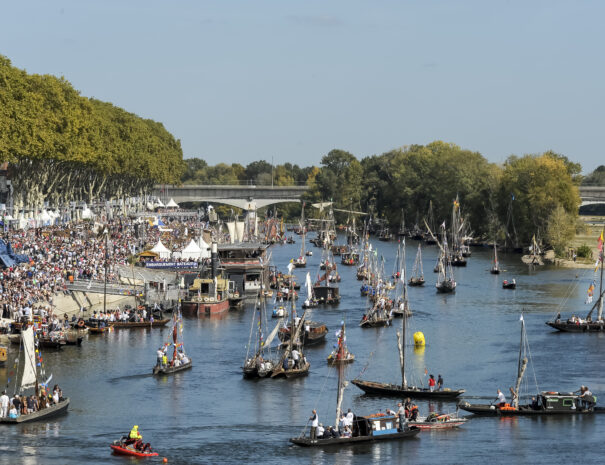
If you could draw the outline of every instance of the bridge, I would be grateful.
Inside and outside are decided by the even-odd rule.
[[[159,185],[154,188],[153,195],[167,202],[172,197],[176,203],[189,202],[198,202],[202,201],[220,203],[234,206],[249,211],[254,211],[259,208],[278,203],[293,202],[300,202],[300,197],[310,188],[306,186],[268,186],[246,185],[199,185],[167,186]]]
[[[598,204],[605,204],[605,186],[580,186],[579,190],[580,192],[580,196],[582,201],[581,206],[591,205]]]

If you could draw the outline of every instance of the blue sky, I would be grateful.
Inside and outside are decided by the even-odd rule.
[[[3,2],[0,26],[0,53],[28,72],[64,75],[82,94],[111,102],[143,117],[160,121],[181,141],[185,157],[200,156],[212,164],[223,161],[245,163],[260,159],[316,165],[331,148],[347,149],[359,158],[405,145],[444,140],[481,153],[491,161],[501,162],[509,155],[555,150],[582,164],[586,173],[605,162],[600,140],[605,124],[605,26],[605,2],[592,1],[318,1],[200,1],[118,0],[22,1]]]

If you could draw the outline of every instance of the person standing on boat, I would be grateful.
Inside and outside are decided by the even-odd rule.
[[[292,357],[294,364],[294,368],[298,368],[300,363],[300,353],[297,349],[293,349],[292,352]]]
[[[498,402],[497,405],[499,407],[503,407],[506,403],[506,399],[504,395],[499,388],[497,391],[497,394],[498,396],[496,400]]]
[[[0,396],[0,418],[4,418],[8,416],[8,413],[10,400],[6,393],[5,389],[2,394],[2,396]]]
[[[435,389],[435,384],[436,384],[433,373],[432,375],[431,373],[429,376],[428,384],[430,392],[433,392]]]
[[[354,415],[351,410],[350,407],[345,417],[346,421],[346,426],[349,426],[352,430],[353,425]]]
[[[402,403],[400,401],[398,404],[398,408],[397,413],[399,421],[399,427],[397,431],[402,432],[408,429],[408,425],[407,422],[405,409]]]
[[[319,421],[317,413],[315,409],[312,410],[312,415],[309,419],[311,422],[310,438],[312,442],[316,442],[317,438],[317,432],[319,424]]]
[[[444,382],[441,374],[438,375],[437,384],[437,391],[441,391],[443,387],[443,384]]]

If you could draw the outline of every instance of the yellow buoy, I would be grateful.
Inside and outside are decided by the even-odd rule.
[[[423,333],[421,332],[416,332],[413,335],[415,347],[416,346],[418,347],[425,346],[425,338]]]

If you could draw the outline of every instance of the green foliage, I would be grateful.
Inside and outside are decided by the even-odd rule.
[[[605,165],[600,165],[591,173],[585,177],[584,177],[582,181],[582,185],[589,186],[605,186]]]
[[[593,253],[591,247],[586,244],[583,244],[577,248],[576,253],[578,257],[583,258],[592,259],[593,257]]]
[[[49,197],[62,198],[67,196],[83,198],[86,190],[93,197],[93,190],[99,195],[104,188],[106,198],[125,192],[139,193],[142,186],[150,186],[156,183],[177,183],[184,169],[180,144],[160,123],[139,117],[110,104],[81,96],[65,79],[47,75],[29,74],[12,66],[10,60],[0,55],[0,160],[10,162],[16,191],[28,188],[18,194],[27,197],[31,188],[40,195],[29,204],[38,203]],[[34,184],[33,189],[21,178],[29,178]]]
[[[566,211],[561,205],[557,205],[552,211],[548,217],[545,238],[548,244],[552,246],[558,256],[563,256],[565,252],[565,247],[573,238],[575,234],[575,216]]]

